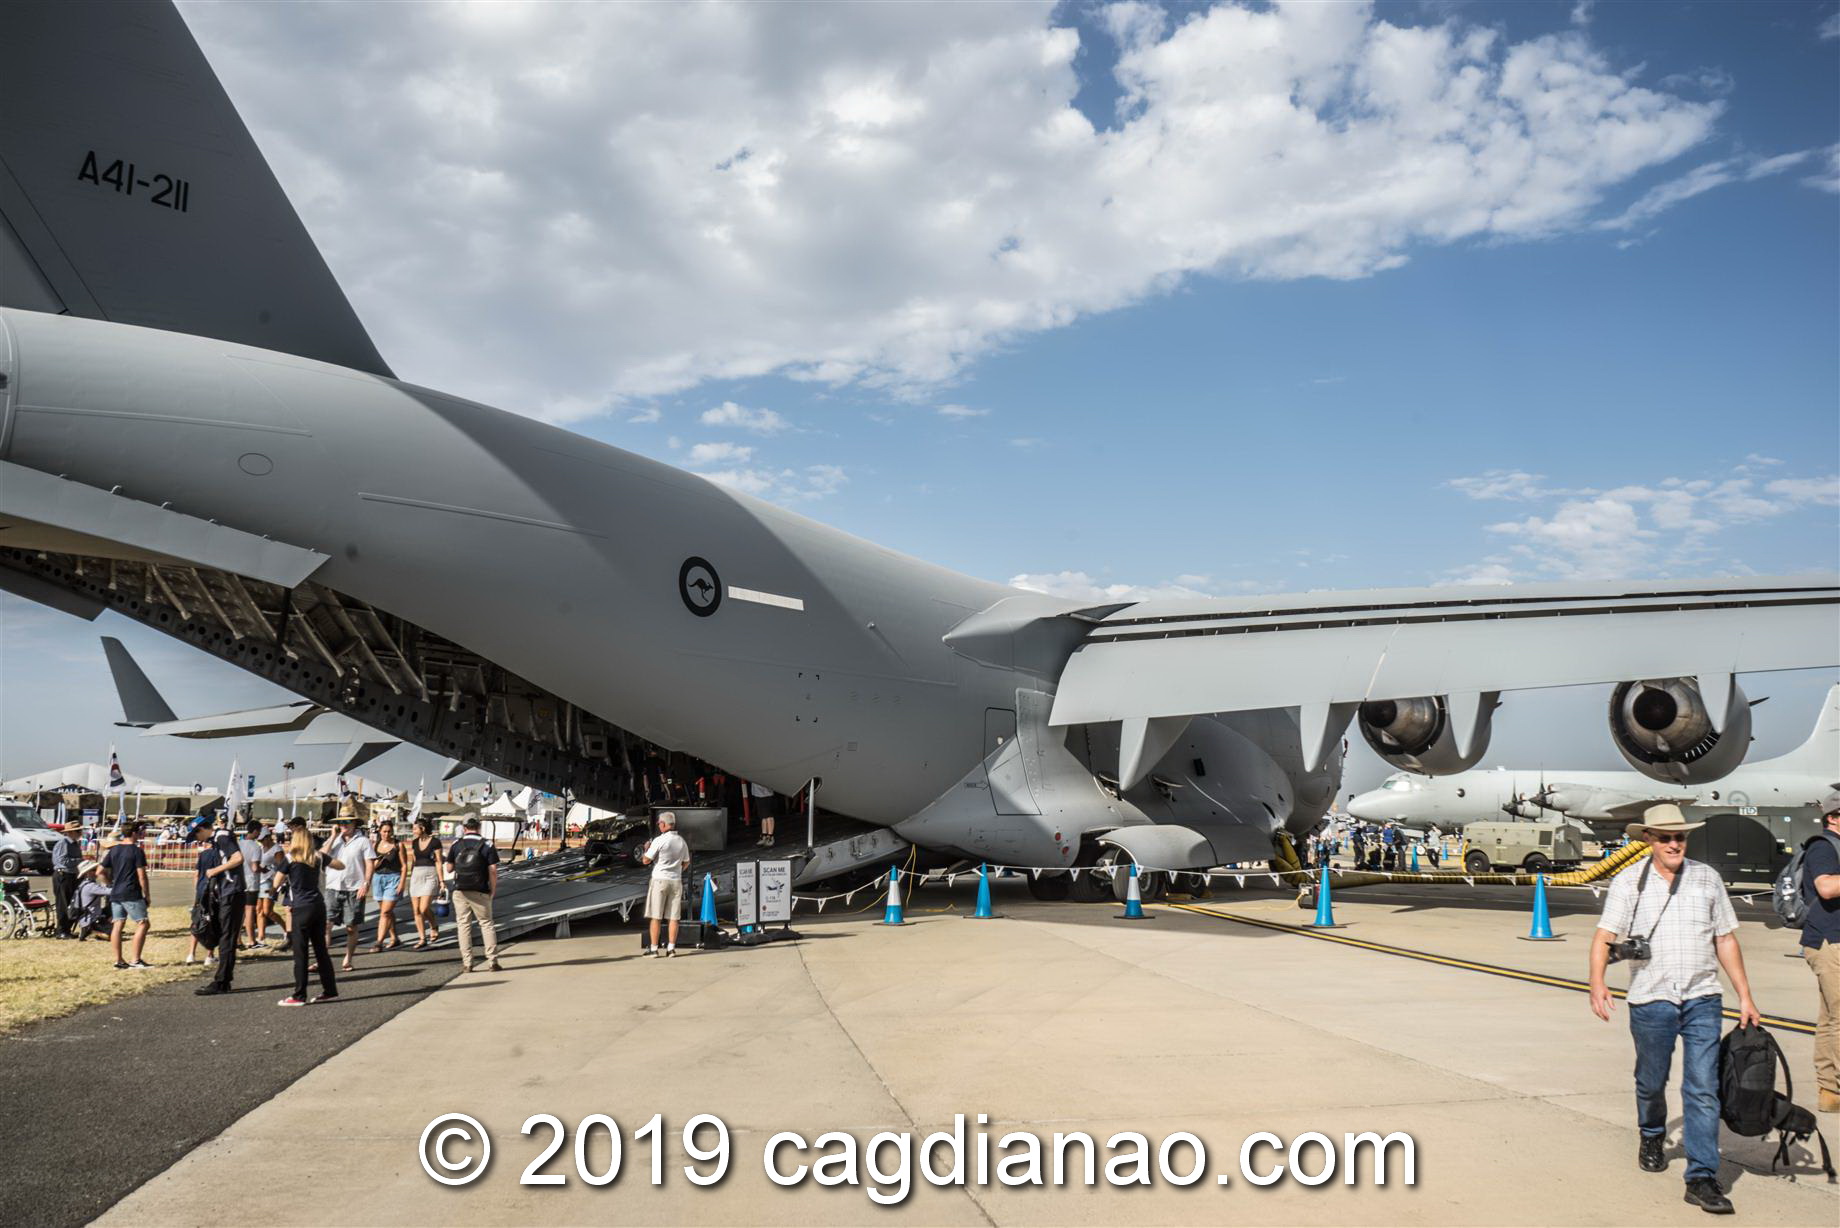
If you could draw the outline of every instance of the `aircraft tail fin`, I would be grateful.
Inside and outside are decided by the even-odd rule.
[[[1840,682],[1830,688],[1809,738],[1794,750],[1774,761],[1777,766],[1794,768],[1828,776],[1840,783]]]
[[[124,725],[142,727],[174,721],[177,717],[118,638],[102,636],[102,642],[123,709]]]
[[[388,369],[171,0],[115,0],[78,4],[62,0],[14,0],[6,6],[4,39],[0,39],[0,305],[55,312],[198,335],[280,351],[386,376]]]

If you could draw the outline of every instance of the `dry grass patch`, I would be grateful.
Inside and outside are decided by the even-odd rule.
[[[154,967],[140,971],[114,969],[107,939],[81,942],[35,938],[0,941],[0,1034],[33,1022],[68,1014],[83,1006],[103,1003],[140,993],[151,986],[206,975],[210,969],[183,963],[189,946],[189,906],[154,906],[150,911],[151,927],[142,957]],[[130,925],[124,941],[124,956],[133,930]],[[238,959],[249,958],[252,953],[244,951]]]

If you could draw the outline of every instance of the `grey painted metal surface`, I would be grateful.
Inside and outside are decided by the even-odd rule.
[[[175,8],[133,0],[9,0],[0,16],[0,207],[8,225],[0,230],[0,304],[56,311],[251,344],[387,376],[387,368]]]
[[[1356,699],[1456,693],[1452,711],[1471,711],[1489,692],[1667,675],[1840,665],[1840,588],[1758,581],[1383,592],[1097,606],[1027,594],[916,560],[643,457],[516,415],[388,378],[198,53],[166,6],[29,6],[0,50],[0,212],[74,316],[0,307],[0,449],[15,527],[45,535],[30,549],[0,547],[0,568],[88,602],[103,602],[392,736],[608,806],[622,804],[635,746],[680,750],[788,795],[819,777],[824,807],[939,849],[1030,866],[1073,865],[1101,834],[1159,823],[1187,829],[1174,842],[1231,860],[1260,854],[1277,828],[1308,829],[1341,779],[1334,724]],[[195,255],[195,227],[76,176],[64,107],[98,45],[137,55],[136,39],[169,59],[170,78],[101,89],[86,97],[103,131],[198,144],[220,166],[253,166],[245,197],[199,171],[198,199],[237,203],[209,219],[215,252],[265,251],[248,276]],[[177,106],[178,86],[221,108]],[[108,29],[101,43],[71,33],[92,21]],[[507,570],[530,584],[480,583]],[[60,266],[54,236],[77,252]]]

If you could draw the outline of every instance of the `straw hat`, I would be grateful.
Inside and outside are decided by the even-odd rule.
[[[99,868],[99,862],[92,860],[83,860],[79,866],[78,875],[79,879],[92,874]]]
[[[1670,803],[1659,803],[1644,811],[1642,820],[1627,825],[1625,830],[1628,837],[1633,840],[1644,840],[1647,831],[1668,832],[1689,832],[1704,827],[1704,822],[1689,822],[1677,805]]]

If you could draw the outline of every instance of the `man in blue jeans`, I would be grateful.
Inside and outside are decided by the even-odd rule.
[[[1615,1004],[1604,979],[1613,950],[1630,965],[1630,1028],[1636,1051],[1635,1081],[1640,1141],[1637,1165],[1648,1173],[1665,1171],[1666,1090],[1677,1040],[1682,1050],[1683,1145],[1687,1156],[1685,1201],[1710,1213],[1729,1214],[1735,1209],[1717,1180],[1719,1153],[1718,1049],[1722,1027],[1721,966],[1737,993],[1742,1024],[1755,1025],[1759,1020],[1736,937],[1737,921],[1722,880],[1713,868],[1686,858],[1686,835],[1703,824],[1687,822],[1677,805],[1662,804],[1650,807],[1626,834],[1649,844],[1653,853],[1643,865],[1625,870],[1612,883],[1590,952],[1590,1001],[1595,1015],[1608,1021]]]

